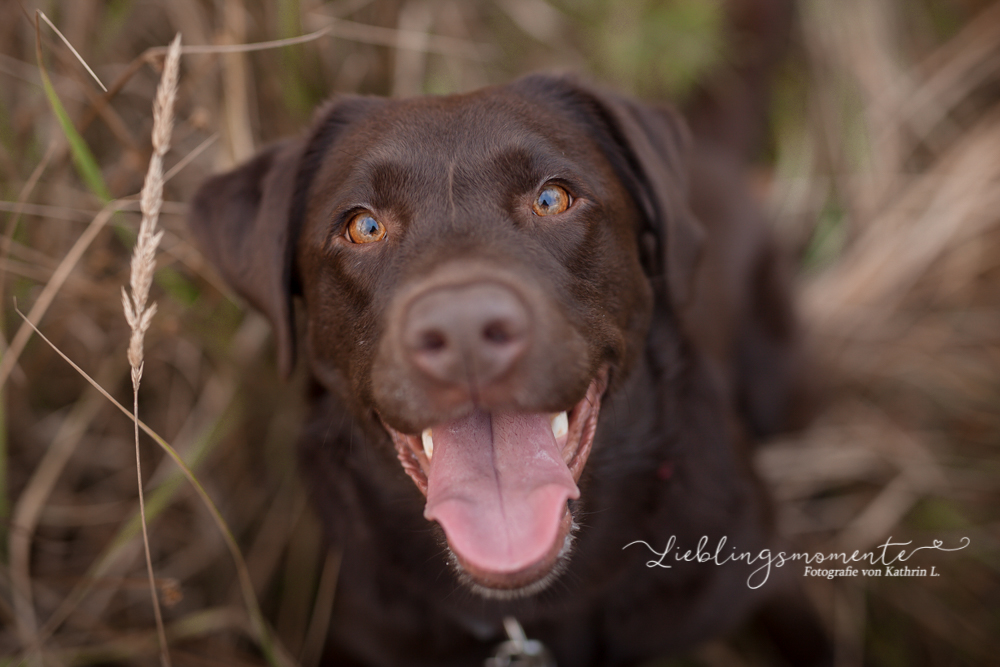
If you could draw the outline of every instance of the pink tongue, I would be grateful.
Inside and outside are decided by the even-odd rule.
[[[452,550],[467,564],[484,572],[515,573],[544,559],[560,536],[560,527],[568,499],[579,497],[579,491],[567,466],[563,461],[551,429],[550,416],[545,413],[488,412],[477,410],[464,418],[435,426],[432,431],[434,446],[430,469],[425,517],[438,522],[443,527]]]

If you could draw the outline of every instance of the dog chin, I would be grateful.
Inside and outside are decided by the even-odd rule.
[[[498,586],[495,580],[484,581],[472,575],[462,564],[460,559],[450,547],[447,548],[449,563],[459,582],[474,593],[486,599],[498,601],[514,601],[535,596],[548,588],[567,570],[573,550],[575,534],[580,526],[575,520],[571,520],[571,526],[564,538],[561,548],[552,564],[546,569],[534,573],[537,577],[527,582],[521,581],[515,586]]]

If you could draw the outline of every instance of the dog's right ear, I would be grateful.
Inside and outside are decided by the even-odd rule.
[[[284,141],[265,149],[247,162],[228,172],[214,176],[201,185],[193,200],[189,215],[189,225],[201,249],[231,287],[269,318],[275,332],[279,371],[286,377],[292,372],[295,356],[295,336],[291,297],[291,275],[295,241],[291,218],[297,175],[305,141],[300,139]]]
[[[279,369],[286,378],[294,367],[296,342],[292,298],[297,280],[294,274],[295,254],[299,231],[304,219],[312,181],[331,147],[353,124],[384,104],[384,100],[366,97],[338,96],[318,108],[310,131],[303,137],[274,144],[235,169],[211,178],[202,185],[194,197],[189,215],[189,225],[202,250],[232,288],[269,318],[275,332]]]

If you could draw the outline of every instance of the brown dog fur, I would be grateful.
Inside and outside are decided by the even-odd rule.
[[[796,367],[794,319],[776,250],[742,182],[740,156],[711,146],[694,146],[678,113],[614,96],[562,78],[532,76],[509,85],[449,97],[396,100],[340,97],[321,110],[309,134],[274,146],[241,167],[207,181],[194,200],[191,226],[207,255],[234,287],[272,320],[282,369],[289,370],[295,357],[293,302],[298,295],[306,312],[305,355],[314,380],[313,415],[301,444],[303,467],[332,542],[345,550],[331,633],[331,664],[478,664],[501,637],[501,617],[515,615],[555,652],[561,665],[622,665],[678,650],[732,628],[781,584],[754,591],[745,584],[750,568],[680,562],[668,569],[648,568],[649,552],[625,544],[641,539],[661,549],[673,535],[681,549],[694,548],[702,535],[742,553],[772,546],[766,499],[747,461],[746,434],[779,430],[788,421]],[[469,590],[467,573],[449,557],[441,531],[422,516],[424,499],[399,462],[387,427],[408,435],[472,409],[553,412],[572,408],[603,371],[608,375],[592,453],[578,479],[581,497],[569,502],[577,528],[572,551],[526,577],[546,584],[493,600]],[[415,366],[401,339],[414,293],[483,280],[497,282],[523,302],[532,326],[526,349],[499,379],[445,386]],[[384,220],[388,233],[384,242],[357,246],[344,237],[345,224],[360,205]],[[531,215],[531,199],[550,181],[573,193],[573,206],[553,221]],[[474,590],[489,593],[491,581],[471,576]]]

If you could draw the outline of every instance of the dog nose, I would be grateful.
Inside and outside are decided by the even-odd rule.
[[[531,320],[528,311],[518,296],[510,288],[494,283],[477,283],[466,285],[436,287],[418,296],[410,304],[402,329],[403,345],[412,364],[427,376],[440,381],[483,386],[507,372],[525,352],[530,338]]]

